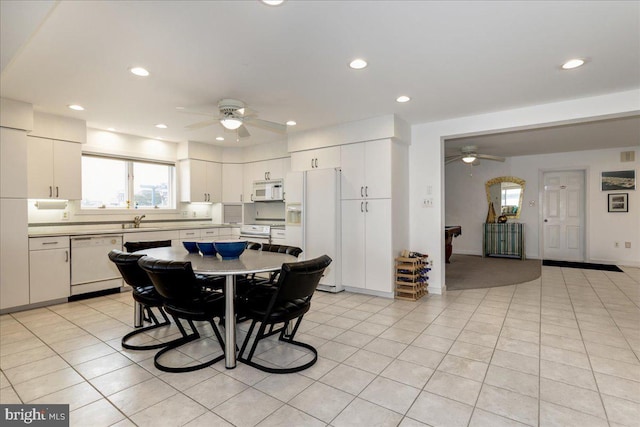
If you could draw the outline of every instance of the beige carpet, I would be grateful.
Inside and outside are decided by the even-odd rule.
[[[528,260],[522,261],[518,259],[489,257],[483,258],[479,256],[454,254],[451,258],[451,263],[446,265],[446,271],[445,282],[448,290],[461,290],[505,286],[528,282],[540,277],[541,273],[541,260]]]

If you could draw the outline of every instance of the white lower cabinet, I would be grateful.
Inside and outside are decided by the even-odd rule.
[[[342,282],[345,287],[357,288],[388,293],[393,291],[393,262],[391,226],[392,213],[391,204],[391,199],[380,199],[376,200],[342,200]]]
[[[30,291],[29,304],[70,297],[70,261],[69,236],[61,236],[59,237],[53,237],[33,238],[29,239],[29,287]]]

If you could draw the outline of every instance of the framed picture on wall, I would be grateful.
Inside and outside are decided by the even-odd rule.
[[[608,212],[628,212],[628,193],[609,193],[608,196]]]
[[[601,191],[630,190],[635,190],[636,185],[635,180],[635,170],[626,170],[622,171],[606,171],[601,172]]]

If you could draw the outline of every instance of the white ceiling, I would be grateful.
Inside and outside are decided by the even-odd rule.
[[[214,143],[222,128],[217,125],[189,132],[184,126],[203,120],[203,116],[187,115],[175,109],[179,106],[214,112],[218,99],[231,97],[246,101],[265,120],[280,122],[297,120],[296,131],[393,113],[413,124],[640,88],[640,3],[635,1],[455,2],[440,1],[287,1],[279,7],[268,7],[257,1],[2,1],[0,96],[33,103],[38,111],[85,119],[90,127],[105,129],[112,126],[121,132],[176,141],[191,140]],[[251,127],[252,136],[239,144],[248,145],[280,140],[283,136]],[[560,71],[559,64],[572,57],[588,58],[587,66],[571,71]],[[370,66],[360,72],[349,69],[347,63],[356,56],[368,59]],[[145,79],[131,75],[127,69],[138,64],[150,70],[151,76]],[[397,104],[394,99],[403,93],[413,98],[408,104]],[[66,106],[75,103],[85,106],[85,112],[72,112]],[[156,123],[167,123],[169,130],[155,129]],[[232,136],[223,145],[238,146]]]

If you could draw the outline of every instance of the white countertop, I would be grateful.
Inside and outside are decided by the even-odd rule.
[[[123,234],[135,232],[168,231],[191,229],[226,228],[240,227],[240,224],[214,224],[209,222],[207,223],[169,224],[170,223],[156,224],[151,223],[145,224],[141,224],[140,228],[127,228],[123,229],[120,224],[77,225],[63,226],[43,226],[29,227],[28,232],[29,237],[43,237],[69,235],[69,236],[84,235]]]

